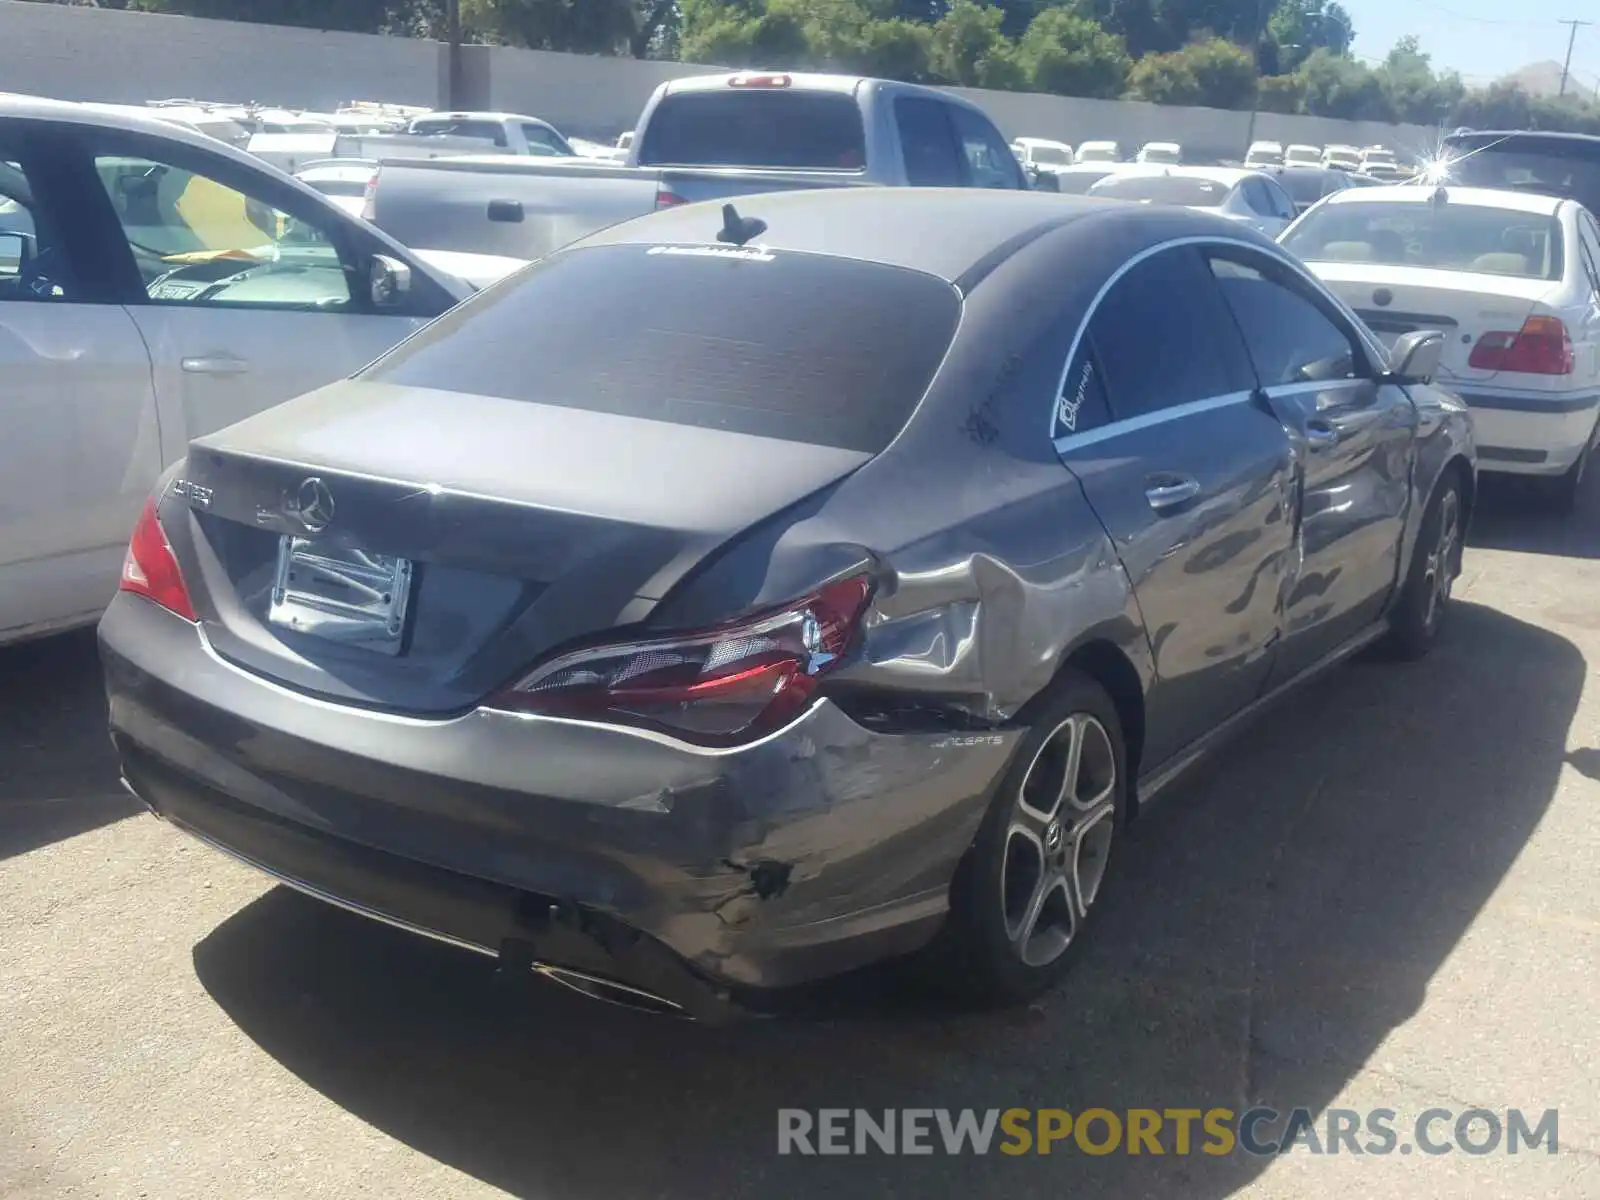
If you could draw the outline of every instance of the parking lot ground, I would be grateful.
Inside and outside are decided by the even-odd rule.
[[[1527,510],[1515,492],[1493,497],[1477,528],[1448,637],[1432,659],[1409,667],[1358,661],[1298,694],[1150,812],[1117,848],[1118,876],[1069,983],[1038,1006],[998,1015],[959,1014],[917,1002],[900,972],[870,972],[831,991],[807,1020],[713,1030],[588,1003],[549,987],[497,986],[488,962],[359,920],[268,884],[145,815],[120,796],[104,734],[92,638],[78,635],[0,653],[0,1197],[59,1197],[565,1197],[1023,1197],[1089,1194],[1124,1197],[1597,1197],[1600,1188],[1600,679],[1600,495],[1565,524]],[[1049,1156],[778,1157],[778,1108],[1249,1108],[1394,1108],[1402,1144],[1424,1109],[1559,1110],[1559,1152],[1350,1155],[1087,1155],[1065,1142]]]

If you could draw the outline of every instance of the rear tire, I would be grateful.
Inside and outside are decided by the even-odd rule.
[[[1570,516],[1576,512],[1580,500],[1588,462],[1592,452],[1592,437],[1591,443],[1585,447],[1571,467],[1561,475],[1540,481],[1545,502],[1550,511],[1561,516]]]
[[[1116,707],[1102,686],[1071,668],[1052,685],[996,795],[953,884],[951,910],[934,955],[941,985],[965,1001],[994,1006],[1025,1002],[1052,988],[1068,970],[1081,944],[1088,916],[1108,876],[1112,845],[1127,815],[1127,754]]]
[[[1464,529],[1464,506],[1460,476],[1451,468],[1438,484],[1426,510],[1404,587],[1391,616],[1386,648],[1393,657],[1407,661],[1421,659],[1432,649],[1446,620],[1451,601],[1454,581],[1460,572]]]

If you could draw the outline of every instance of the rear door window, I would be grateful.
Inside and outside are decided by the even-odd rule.
[[[1118,419],[1130,419],[1196,401],[1252,390],[1256,383],[1237,329],[1228,322],[1211,273],[1194,246],[1167,248],[1136,264],[1114,284],[1096,310],[1088,330],[1103,370],[1112,413]]]
[[[908,183],[913,186],[965,186],[968,172],[963,167],[962,153],[949,118],[950,106],[923,97],[901,96],[894,101],[894,111]]]
[[[852,94],[832,92],[728,88],[723,90],[669,93],[650,114],[637,159],[643,165],[698,166],[742,166],[781,169],[862,170],[866,165],[865,129],[857,102]]]
[[[949,282],[912,270],[822,255],[706,247],[626,244],[559,252],[523,272],[516,283],[480,295],[429,326],[363,374],[374,381],[569,407],[877,453],[894,438],[919,403],[954,337],[961,300]]]

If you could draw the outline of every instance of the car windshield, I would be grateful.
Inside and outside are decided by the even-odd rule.
[[[637,156],[641,165],[766,167],[784,169],[863,169],[865,165],[865,132],[856,98],[844,93],[729,88],[721,91],[694,91],[667,95],[650,115]]]
[[[1105,179],[1091,189],[1092,194],[1128,200],[1140,200],[1199,208],[1217,208],[1223,204],[1231,190],[1227,185],[1212,179],[1182,176],[1154,175],[1124,175]]]
[[[449,312],[363,374],[375,381],[554,405],[877,453],[889,444],[914,411],[952,341],[962,305],[951,284],[923,272],[832,256],[713,247],[624,244],[579,249],[551,255],[516,278]]]
[[[1555,195],[1574,199],[1594,212],[1600,212],[1600,140],[1582,139],[1565,140],[1512,137],[1490,139],[1464,138],[1447,140],[1444,162],[1430,167],[1429,178],[1469,186]]]
[[[1108,145],[1097,145],[1092,144],[1081,147],[1078,160],[1089,162],[1114,162],[1118,158],[1115,149]]]
[[[1072,160],[1070,154],[1058,147],[1037,145],[1029,148],[1028,155],[1032,162],[1043,164],[1070,164]]]
[[[1479,205],[1381,201],[1375,202],[1329,203],[1306,217],[1284,240],[1284,247],[1304,260],[1371,263],[1448,271],[1484,273],[1555,280],[1561,278],[1563,258],[1560,225],[1553,216]]]

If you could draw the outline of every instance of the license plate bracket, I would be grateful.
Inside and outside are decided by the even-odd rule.
[[[280,540],[275,579],[267,615],[271,625],[316,637],[393,656],[401,652],[414,572],[411,560],[285,534]]]

